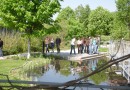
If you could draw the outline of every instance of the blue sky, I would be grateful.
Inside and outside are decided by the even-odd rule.
[[[96,9],[98,6],[102,6],[103,8],[107,9],[112,12],[112,11],[116,11],[116,7],[115,0],[65,0],[61,2],[62,9],[63,8],[64,8],[68,6],[72,8],[73,9],[78,8],[76,7],[82,4],[84,6],[88,4],[92,10]]]
[[[66,8],[68,6],[72,8],[72,9],[76,9],[78,6],[82,4],[83,6],[88,5],[89,5],[90,9],[93,10],[97,8],[99,6],[101,6],[106,9],[110,11],[111,12],[118,10],[116,8],[115,0],[65,0],[61,2],[60,3],[62,8]],[[53,19],[55,19],[57,17],[58,13],[55,15],[54,15]]]

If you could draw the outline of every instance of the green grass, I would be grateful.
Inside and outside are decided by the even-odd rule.
[[[50,62],[50,59],[46,58],[47,59],[43,58],[37,57],[36,58],[32,57],[28,60],[22,60],[18,58],[17,61],[15,57],[15,60],[13,56],[13,58],[5,60],[0,60],[0,72],[1,76],[0,74],[0,79],[8,79],[4,76],[2,75],[9,75],[7,76],[11,79],[15,79],[14,80],[18,79],[22,80],[23,78],[20,77],[22,73],[27,71],[31,69],[33,73],[33,70],[37,67],[43,66],[45,64]],[[21,67],[23,68],[18,68]]]
[[[22,65],[27,61],[23,60],[0,60],[0,74],[3,74],[8,75],[10,70],[14,68],[18,67]]]
[[[100,46],[99,51],[100,52],[108,52],[108,48],[101,48]]]
[[[0,73],[1,75],[0,75],[0,79],[2,79],[2,80],[7,80],[7,77],[6,76],[8,76],[10,80],[14,79],[14,80],[19,79],[13,75],[11,75],[10,71],[13,69],[23,65],[26,61],[25,60],[13,60],[14,59],[0,60]],[[10,86],[10,84],[9,83],[0,83],[0,85],[2,85],[2,86]],[[20,84],[20,86],[28,86],[24,84]],[[3,88],[3,90],[6,90],[10,88]],[[12,89],[12,90],[16,90],[16,89]],[[16,85],[16,84],[13,84],[13,85]],[[14,73],[15,74],[15,73]],[[5,75],[6,75],[6,76]],[[18,84],[19,85],[19,84]]]

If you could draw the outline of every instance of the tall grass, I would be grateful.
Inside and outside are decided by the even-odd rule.
[[[3,51],[4,55],[7,55],[20,53],[27,52],[27,38],[23,37],[21,33],[13,30],[1,29],[0,32],[0,37],[3,41],[4,43],[3,47]],[[40,39],[38,38],[31,38],[31,50],[34,51],[43,51],[41,50],[42,48],[42,43]]]
[[[18,52],[23,52],[27,49],[25,45],[26,45],[25,38],[22,38],[20,33],[12,30],[12,31],[5,30],[1,30],[0,37],[2,39],[4,43],[3,47],[4,55],[13,54],[20,53]]]

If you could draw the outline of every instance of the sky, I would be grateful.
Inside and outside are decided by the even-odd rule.
[[[115,0],[65,0],[61,2],[60,3],[62,8],[64,8],[68,6],[72,8],[73,9],[77,8],[78,6],[82,4],[83,6],[88,5],[89,5],[91,10],[93,10],[97,8],[98,6],[102,6],[103,8],[107,9],[112,12],[112,11],[116,11],[116,7]]]
[[[111,12],[118,10],[116,8],[115,0],[65,0],[60,2],[61,6],[61,8],[66,8],[68,6],[72,8],[74,10],[80,5],[86,6],[84,5],[89,5],[90,9],[93,10],[97,8],[99,6],[101,6],[105,9],[109,10]],[[55,14],[53,18],[55,19],[57,17],[58,13],[56,15]]]

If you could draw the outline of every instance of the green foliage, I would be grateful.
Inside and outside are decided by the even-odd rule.
[[[1,33],[0,34],[2,41],[3,39],[4,45],[3,47],[4,55],[13,54],[24,52],[26,51],[26,47],[25,44],[26,46],[25,38],[22,38],[20,33],[16,32],[12,30],[11,32],[6,31],[6,32],[1,30]]]
[[[69,7],[65,7],[67,8],[62,9],[59,14],[56,20],[60,21],[63,20],[68,20],[72,18],[75,18],[75,14],[73,10]]]
[[[62,9],[59,14],[57,18],[57,20],[60,26],[61,26],[61,31],[63,32],[58,33],[61,35],[65,37],[67,36],[69,28],[68,26],[69,24],[69,20],[75,18],[75,14],[73,10],[69,7],[65,7],[67,8]],[[64,39],[64,38],[63,37],[63,39]]]
[[[111,31],[111,39],[115,40],[125,38],[125,40],[128,36],[128,31],[127,27],[119,18],[118,16],[117,18],[117,13],[115,13],[114,18],[113,29]]]
[[[93,36],[100,35],[109,35],[110,33],[110,31],[112,27],[113,22],[113,18],[110,12],[107,10],[101,7],[98,7],[98,8],[94,10],[90,13],[89,20],[88,28],[89,30],[89,34]]]
[[[77,37],[76,38],[84,36],[85,32],[83,28],[83,25],[80,23],[78,23],[80,22],[74,19],[70,19],[72,20],[69,20],[69,27],[68,25],[69,28],[67,37],[68,39],[72,39],[73,37]]]
[[[41,1],[37,0],[31,1],[25,0],[27,1],[21,0],[22,1],[16,0],[1,0],[0,3],[0,14],[2,25],[8,27],[16,29],[26,33],[27,35],[31,34],[32,36],[32,34],[37,35],[38,32],[41,32],[41,30],[45,30],[43,31],[46,32],[44,25],[45,24],[51,25],[52,23],[52,26],[54,22],[52,18],[53,14],[54,14],[60,10],[60,5],[58,0],[50,0],[52,1],[46,0],[39,0]]]
[[[22,37],[22,34],[13,30],[0,30],[1,32],[0,33],[0,37],[4,42],[3,51],[4,55],[9,55],[21,53],[25,53],[27,49],[27,42],[26,38]],[[31,41],[32,42],[31,45],[32,49],[31,47],[32,52],[39,52],[40,51],[41,53],[42,49],[42,39],[40,38],[32,38]]]
[[[109,41],[110,40],[110,36],[104,35],[101,36],[101,41],[105,42],[103,41]]]
[[[106,81],[108,76],[109,75],[106,75],[105,71],[106,70],[102,71],[96,74],[91,76],[91,77],[89,78],[93,80],[95,84],[100,84],[102,82]],[[103,64],[106,63],[106,60],[99,60],[97,66],[97,68]]]
[[[59,1],[63,1],[61,0],[20,0],[22,1],[16,0],[1,0],[0,3],[0,25],[3,25],[1,26],[6,27],[21,31],[26,37],[27,35],[28,41],[28,54],[27,58],[30,58],[30,52],[31,54],[30,46],[31,42],[30,41],[32,36],[43,36],[49,33],[52,33],[52,28],[57,31],[56,28],[57,30],[57,25],[53,24],[55,23],[53,19],[52,20],[52,16],[60,10],[60,5]],[[45,27],[45,24],[52,26],[49,29]],[[52,27],[56,26],[55,28]]]
[[[79,21],[79,22],[83,24],[84,28],[85,29],[83,30],[88,29],[87,26],[89,22],[88,23],[88,19],[91,9],[90,11],[89,5],[87,5],[84,7],[81,5],[80,5],[75,9],[76,17]]]
[[[58,16],[57,19],[60,24],[61,28],[62,28],[63,32],[60,33],[63,33],[64,32],[63,36],[64,35],[65,37],[65,34],[67,39],[71,39],[73,37],[79,37],[86,36],[86,34],[87,30],[85,26],[87,26],[86,24],[88,23],[87,20],[88,15],[90,11],[89,6],[85,6],[87,7],[85,8],[81,6],[79,6],[75,12],[69,7],[66,8],[61,11]],[[83,19],[84,18],[86,19]],[[85,21],[82,21],[83,20]],[[66,32],[67,31],[69,32]]]
[[[117,12],[119,17],[124,23],[129,25],[130,23],[130,0],[116,0],[116,4],[118,11]]]
[[[101,82],[105,82],[107,79],[108,75],[105,74],[105,71],[103,71],[101,72],[96,74],[90,77],[90,80],[91,78],[94,82],[94,83],[99,85]]]
[[[117,10],[117,15],[121,21],[121,23],[122,23],[128,27],[128,30],[130,30],[130,0],[117,0],[116,3],[117,8],[118,12]],[[123,26],[122,27],[121,25],[120,31],[125,28]],[[130,31],[128,32],[129,36],[129,41],[130,39]]]
[[[79,21],[83,23],[85,20],[86,22],[87,17],[88,18],[90,11],[89,5],[86,5],[86,7],[84,7],[81,5],[79,5],[75,10],[76,16],[79,20]]]
[[[70,62],[64,60],[60,60],[59,62],[61,67],[60,72],[60,74],[65,76],[69,76],[71,73],[68,67],[70,66]]]

